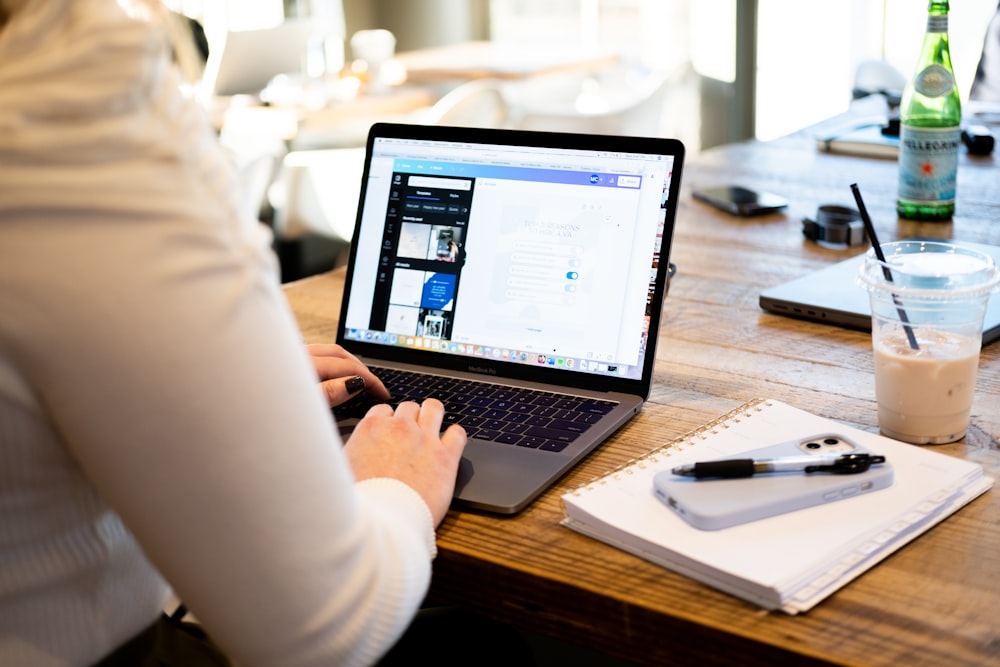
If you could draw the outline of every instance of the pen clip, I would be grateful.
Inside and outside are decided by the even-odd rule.
[[[873,465],[884,463],[886,460],[884,456],[880,455],[873,455],[865,453],[851,453],[839,456],[833,463],[825,465],[809,465],[804,468],[804,472],[808,473],[819,472],[827,472],[835,474],[855,474],[865,472]]]

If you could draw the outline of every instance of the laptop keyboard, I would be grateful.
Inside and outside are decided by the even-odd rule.
[[[561,451],[617,405],[614,401],[601,400],[477,381],[452,378],[371,366],[372,372],[382,380],[392,396],[388,403],[393,406],[408,400],[420,402],[427,398],[436,398],[445,405],[444,427],[456,423],[462,425],[469,437],[503,444],[535,448],[546,451]],[[362,417],[374,402],[362,394],[332,410],[338,420]]]

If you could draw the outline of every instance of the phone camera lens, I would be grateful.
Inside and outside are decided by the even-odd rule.
[[[808,449],[818,449],[822,446],[821,445],[815,442],[809,442],[804,446]]]
[[[835,438],[826,438],[823,442],[827,445],[831,446],[839,444],[839,440]]]

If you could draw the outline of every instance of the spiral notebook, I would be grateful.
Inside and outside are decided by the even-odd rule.
[[[774,400],[754,399],[713,421],[563,496],[563,525],[770,610],[796,614],[809,609],[992,487],[993,483],[978,464],[851,427]],[[652,478],[657,472],[700,460],[731,457],[764,445],[825,432],[838,432],[891,462],[895,470],[894,482],[889,488],[720,530],[706,532],[693,527],[672,512],[654,496]]]

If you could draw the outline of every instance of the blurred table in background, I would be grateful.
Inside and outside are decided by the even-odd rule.
[[[467,42],[400,53],[395,58],[404,65],[407,75],[407,80],[416,83],[428,83],[486,78],[505,80],[517,80],[529,77],[560,72],[583,72],[594,71],[613,64],[620,58],[616,53],[610,51],[541,44],[524,44],[482,41],[478,42]]]
[[[263,104],[251,98],[232,98],[217,115],[218,128],[223,135],[251,136],[265,134],[296,144],[317,142],[322,134],[329,135],[330,141],[340,144],[363,145],[369,125],[379,120],[398,117],[432,105],[437,100],[434,91],[418,86],[396,86],[378,94],[366,94],[361,91],[314,102],[304,95],[301,103]]]

